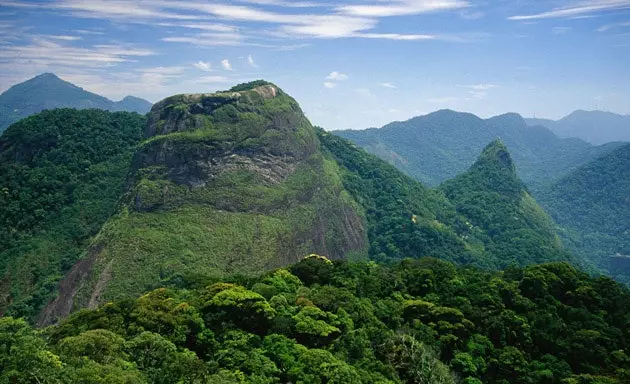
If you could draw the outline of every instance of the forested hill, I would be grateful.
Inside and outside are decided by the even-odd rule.
[[[15,85],[0,95],[0,134],[13,123],[21,119],[39,112],[45,109],[66,108],[86,109],[93,108],[114,111],[125,111],[146,114],[151,109],[151,103],[145,100],[129,96],[118,102],[112,101],[102,96],[94,94],[63,80],[51,73],[44,73],[22,83]]]
[[[630,144],[627,144],[595,160],[541,191],[539,197],[544,207],[560,225],[566,228],[564,236],[569,247],[575,252],[586,255],[596,261],[600,268],[606,270],[623,281],[630,282],[630,263],[625,263],[625,268],[618,268],[610,257],[616,254],[630,255]]]
[[[506,147],[500,140],[494,140],[483,151],[477,160],[468,171],[451,180],[445,182],[439,187],[455,206],[458,212],[468,219],[472,227],[481,227],[489,238],[485,241],[487,253],[497,260],[501,269],[511,264],[522,265],[570,259],[569,253],[564,249],[556,233],[553,221],[528,193],[516,173],[516,168]]]
[[[559,241],[552,221],[527,192],[518,178],[510,156],[503,144],[495,141],[488,145],[470,171],[434,190],[428,189],[395,168],[338,136],[320,131],[320,140],[341,166],[344,186],[366,210],[370,245],[370,255],[373,260],[386,261],[409,257],[432,256],[464,264],[471,264],[491,269],[499,269],[511,265],[524,265],[549,261],[569,260],[570,256]]]
[[[331,262],[323,257],[312,256],[288,268],[270,272],[258,278],[228,277],[223,280],[210,279],[180,280],[133,300],[109,302],[98,309],[79,311],[58,325],[38,332],[19,319],[0,317],[0,383],[212,383],[397,384],[410,383],[445,384],[625,384],[630,382],[629,329],[630,292],[608,278],[593,279],[563,263],[544,264],[494,273],[459,267],[436,259],[409,260],[389,266],[366,263]]]
[[[135,113],[119,112],[114,113],[98,110],[57,109],[43,112],[20,121],[6,130],[0,138],[0,255],[0,314],[17,314],[31,318],[48,302],[57,288],[58,280],[83,253],[91,236],[98,232],[103,224],[114,211],[121,195],[134,148],[141,138],[141,133],[146,121],[144,117]]]
[[[559,139],[547,128],[539,126],[529,127],[521,116],[513,113],[507,114],[484,120],[474,115],[447,110],[442,110],[423,116],[419,116],[403,122],[394,122],[377,129],[334,131],[339,135],[350,140],[368,151],[377,155],[418,180],[430,186],[435,186],[467,170],[474,162],[477,156],[488,143],[498,137],[504,142],[514,159],[519,177],[531,188],[535,188],[564,176],[574,169],[619,146],[622,143],[611,143],[601,146],[594,146],[580,139]]]
[[[59,285],[59,295],[45,307],[39,319],[40,324],[48,324],[76,309],[95,306],[112,300],[137,296],[167,280],[190,274],[221,275],[232,273],[254,274],[296,262],[304,255],[315,252],[325,254],[332,259],[367,259],[367,239],[362,209],[344,189],[336,162],[322,153],[315,131],[295,100],[275,85],[263,80],[237,86],[227,91],[205,94],[185,94],[172,96],[154,105],[144,131],[144,139],[136,148],[118,209],[93,240],[83,257],[68,271]]]

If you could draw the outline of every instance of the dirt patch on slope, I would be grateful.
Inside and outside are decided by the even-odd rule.
[[[74,307],[74,299],[77,293],[90,276],[93,266],[98,254],[102,251],[103,246],[96,246],[89,250],[88,257],[77,261],[59,284],[59,292],[56,298],[49,302],[46,306],[40,313],[37,320],[37,326],[41,327],[51,325],[70,314]]]

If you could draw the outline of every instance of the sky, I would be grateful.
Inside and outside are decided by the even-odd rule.
[[[0,91],[43,72],[51,72],[83,88],[116,100],[130,94],[154,102],[173,94],[221,91],[239,83],[257,79],[270,80],[295,98],[313,123],[329,130],[375,127],[445,108],[474,113],[484,118],[512,111],[527,117],[559,118],[577,109],[597,109],[630,115],[630,0],[228,0],[54,0],[0,0]]]

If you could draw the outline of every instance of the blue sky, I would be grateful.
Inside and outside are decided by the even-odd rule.
[[[43,72],[51,72],[86,89],[117,100],[130,93],[154,102],[176,93],[208,92],[228,88],[240,82],[261,78],[272,81],[296,98],[313,123],[328,129],[367,128],[445,108],[471,112],[486,117],[506,112],[517,112],[527,116],[558,118],[576,109],[601,109],[630,115],[630,0],[303,0],[235,0],[231,1],[167,0],[65,0],[49,1],[27,0],[0,0],[0,91]]]

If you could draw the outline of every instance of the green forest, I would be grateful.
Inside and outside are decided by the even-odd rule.
[[[33,318],[50,299],[60,278],[80,257],[90,239],[116,210],[135,146],[139,143],[146,118],[134,113],[91,110],[55,109],[29,117],[11,126],[0,136],[0,227],[7,229],[0,232],[0,314],[5,313]]]
[[[354,383],[504,383],[621,384],[630,381],[629,328],[630,292],[609,278],[592,278],[565,263],[550,263],[492,273],[431,258],[401,261],[390,266],[367,263],[332,262],[322,256],[312,255],[294,265],[256,277],[232,276],[218,282],[198,275],[180,276],[139,298],[107,303],[98,309],[78,311],[58,325],[37,331],[24,321],[6,316],[0,320],[0,383],[326,383],[331,384]]]
[[[377,383],[458,384],[629,384],[630,380],[630,289],[610,277],[600,276],[606,249],[626,251],[627,223],[603,219],[623,216],[628,180],[617,176],[627,170],[629,147],[625,145],[532,194],[518,176],[518,163],[502,140],[489,140],[469,169],[431,189],[342,137],[311,125],[295,100],[275,85],[261,80],[213,94],[177,94],[155,105],[147,117],[135,113],[64,109],[45,111],[15,123],[0,136],[0,227],[0,295],[0,384],[87,383],[255,383],[332,384]],[[515,117],[507,115],[483,124],[497,124]],[[580,252],[588,241],[593,252]],[[619,242],[606,242],[609,234]],[[535,200],[539,195],[546,211]]]

